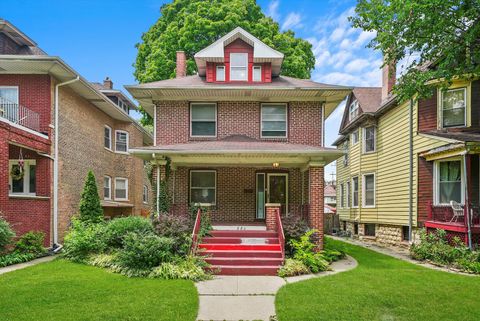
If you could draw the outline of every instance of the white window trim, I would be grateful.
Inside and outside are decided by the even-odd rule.
[[[348,209],[350,208],[352,198],[350,192],[351,194],[351,183],[350,181],[346,181],[345,183],[346,189],[346,193],[345,206],[346,204],[345,208]]]
[[[260,65],[255,65],[253,66],[252,75],[252,81],[255,82],[261,82],[262,80],[262,66]],[[255,69],[259,69],[260,71],[260,79],[255,80]]]
[[[359,206],[360,201],[359,196],[361,195],[358,195],[357,200],[358,203],[355,207],[354,202],[354,196],[355,190],[354,185],[355,187],[354,180],[355,179],[359,180],[359,176],[353,176],[351,180],[351,208],[358,208]],[[359,194],[360,192],[360,182],[358,181],[357,193]]]
[[[106,197],[105,195],[105,191],[104,194],[104,200],[112,200],[112,178],[108,175],[104,175],[104,181],[103,190],[105,190],[105,179],[108,178],[109,182],[109,187],[108,185],[109,193],[109,197]]]
[[[350,135],[351,146],[354,146],[359,143],[359,136],[360,132],[358,128],[357,129],[353,131]],[[357,135],[357,138],[355,142],[354,143],[353,136],[356,131]]]
[[[192,173],[197,172],[213,172],[215,176],[215,189],[214,187],[215,193],[215,198],[213,203],[195,203],[198,204],[201,206],[214,206],[216,205],[217,193],[217,171],[215,170],[190,170],[189,177],[189,203],[192,203],[191,195],[192,187]],[[202,188],[197,188],[200,189],[204,189]]]
[[[115,130],[115,153],[124,154],[129,154],[128,149],[129,151],[129,132],[128,132],[124,130]],[[126,151],[118,151],[117,148],[117,133],[125,133],[127,137],[126,138]]]
[[[149,193],[147,185],[143,185],[143,189],[142,200],[144,204],[148,204],[148,198],[149,200],[148,193]]]
[[[9,196],[36,196],[36,192],[32,193],[29,191],[30,185],[29,186],[30,176],[30,171],[26,170],[25,171],[23,179],[24,181],[24,191],[26,187],[28,190],[28,192],[23,192],[19,193],[17,192],[13,192],[13,179],[10,174],[13,165],[17,165],[18,164],[18,160],[9,160],[8,174],[9,180],[9,186],[12,187],[12,191],[9,190]],[[30,164],[31,165],[35,165],[36,167],[36,160],[34,159],[25,159],[23,164],[28,165],[28,168],[29,169]],[[25,165],[25,169],[27,168]]]
[[[288,138],[288,133],[289,135],[288,128],[289,130],[288,117],[288,105],[285,103],[262,103],[260,107],[261,108],[260,113],[261,118],[260,121],[260,130],[261,138],[268,139]],[[263,133],[263,106],[279,106],[282,105],[285,107],[285,136],[264,136]]]
[[[362,175],[362,207],[365,208],[375,208],[376,206],[376,174],[374,173],[366,173]],[[372,175],[373,175],[374,184],[373,195],[373,205],[366,205],[366,181],[364,177]]]
[[[225,66],[223,65],[217,65],[215,71],[215,80],[219,82],[224,82],[226,81],[225,77],[226,78]],[[223,79],[220,80],[218,77],[218,71],[219,69],[223,69]]]
[[[217,103],[203,102],[199,102],[195,103],[190,103],[190,116],[189,114],[190,122],[190,138],[213,138],[217,137],[218,123],[218,108]],[[215,105],[215,135],[193,135],[192,130],[193,129],[192,122],[193,124],[192,115],[192,107],[196,105],[202,105],[205,104],[210,104]],[[205,120],[207,119],[203,120],[194,120],[197,121],[207,121],[211,122],[211,120]]]
[[[349,106],[348,109],[348,115],[349,121],[351,121],[358,117],[358,113],[359,105],[358,100],[355,99]],[[353,118],[352,115],[352,111],[355,111],[356,114]],[[352,106],[356,106],[353,108],[352,110]]]
[[[4,85],[0,86],[0,89],[16,89],[17,93],[17,102],[18,106],[20,104],[19,97],[19,86],[2,86]]]
[[[339,208],[344,208],[345,204],[344,199],[344,190],[345,186],[344,186],[345,184],[344,183],[340,183],[340,199]]]
[[[463,159],[460,157],[454,157],[456,158],[451,158],[439,160],[434,161],[434,168],[433,183],[434,205],[439,206],[450,206],[450,203],[439,203],[440,188],[439,179],[440,175],[439,174],[440,168],[439,164],[443,162],[460,161],[460,165],[461,173],[460,172],[461,180],[461,205],[465,205],[465,189],[464,168]]]
[[[129,199],[129,187],[128,180],[127,178],[119,177],[115,177],[114,195],[114,199],[117,201],[128,201]],[[116,193],[117,187],[117,181],[119,180],[123,180],[125,181],[126,193],[126,198],[121,198],[117,197]]]
[[[248,81],[248,75],[249,73],[248,68],[249,64],[248,59],[248,53],[230,53],[230,81]],[[244,79],[242,78],[238,79],[232,78],[232,68],[242,68],[245,66],[236,66],[232,64],[232,58],[231,60],[232,55],[241,55],[246,56],[246,64],[245,68],[246,74],[246,78]]]
[[[377,141],[377,130],[376,126],[372,125],[372,126],[370,126],[362,128],[362,153],[365,154],[369,154],[374,153],[378,150],[376,149]],[[374,149],[371,151],[366,151],[366,132],[367,128],[371,128],[372,127],[374,130]]]
[[[113,139],[112,134],[112,128],[110,126],[106,125],[105,124],[105,129],[106,127],[109,131],[110,145],[109,147],[105,147],[104,145],[104,147],[106,150],[113,151],[112,148]],[[104,139],[105,141],[105,137],[104,135]],[[104,134],[105,136],[105,133]]]
[[[467,93],[467,88],[465,87],[460,87],[458,88],[453,88],[444,90],[440,90],[440,113],[439,111],[440,117],[440,128],[444,129],[455,128],[463,128],[467,127],[467,98],[468,100]],[[464,123],[463,125],[455,126],[450,126],[444,127],[443,118],[443,110],[444,112],[443,104],[444,100],[443,97],[445,92],[456,91],[460,91],[458,90],[463,90],[464,92]]]

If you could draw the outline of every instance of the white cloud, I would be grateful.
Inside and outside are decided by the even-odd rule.
[[[362,31],[355,42],[354,43],[354,44],[357,48],[365,45],[370,41],[376,36],[376,32]]]
[[[278,10],[280,0],[271,0],[268,6],[268,10],[266,14],[268,16],[272,17],[272,19],[278,21],[280,17]]]
[[[362,58],[358,58],[348,62],[345,66],[345,71],[350,72],[357,72],[361,71],[367,67],[370,66],[370,62],[367,60]]]
[[[282,25],[281,29],[284,30],[296,28],[299,28],[303,26],[301,22],[302,20],[302,18],[300,14],[295,12],[292,12],[288,14],[285,20]]]
[[[345,33],[345,29],[342,27],[337,27],[332,33],[330,36],[330,40],[334,41],[338,41],[339,40],[343,37]]]

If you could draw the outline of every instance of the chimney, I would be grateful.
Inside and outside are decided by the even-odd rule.
[[[105,89],[109,89],[109,90],[113,89],[113,84],[112,80],[108,77],[107,76],[103,82],[103,86]]]
[[[396,65],[397,64],[393,63],[389,65],[385,64],[382,69],[382,101],[384,101],[389,97],[394,86],[396,81]]]
[[[176,54],[176,78],[186,77],[186,55],[184,51],[177,51]]]

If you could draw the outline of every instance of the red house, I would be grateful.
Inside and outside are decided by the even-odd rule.
[[[324,147],[324,121],[349,92],[350,88],[319,83],[313,81],[282,76],[281,69],[284,56],[241,28],[237,28],[194,55],[199,74],[186,76],[186,53],[177,51],[177,78],[126,87],[155,120],[154,146],[133,148],[131,152],[139,157],[154,163],[158,194],[161,179],[166,181],[172,201],[171,212],[186,214],[190,204],[200,204],[209,207],[209,214],[217,230],[212,239],[207,238],[203,246],[216,255],[211,263],[221,268],[222,273],[250,274],[275,272],[279,262],[264,260],[270,251],[283,251],[278,210],[283,215],[305,215],[312,227],[319,230],[319,247],[323,246],[324,182],[324,166],[344,154],[340,151]],[[238,254],[238,250],[258,250],[262,252]],[[245,255],[251,255],[250,267],[245,267]],[[266,232],[250,231],[240,232],[236,229],[247,230],[267,230]],[[259,240],[248,240],[248,236],[263,237]],[[226,258],[233,255],[241,255],[234,260]]]

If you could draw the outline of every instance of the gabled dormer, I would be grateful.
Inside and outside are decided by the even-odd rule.
[[[237,83],[241,82],[252,83],[268,83],[272,81],[272,77],[276,77],[280,74],[281,66],[283,61],[284,55],[270,47],[240,27],[238,27],[212,44],[195,54],[194,58],[197,65],[199,76],[205,77],[207,82],[222,83]]]

